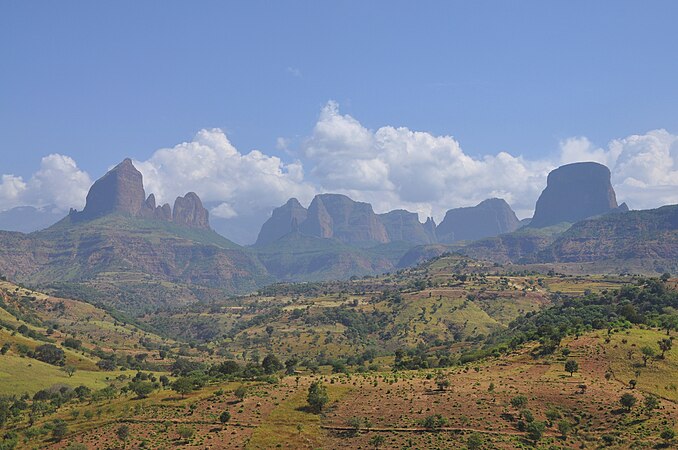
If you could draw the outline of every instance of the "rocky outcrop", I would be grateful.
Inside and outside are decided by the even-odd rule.
[[[417,214],[404,210],[395,210],[384,214],[379,214],[378,217],[383,224],[385,228],[390,242],[399,241],[420,244],[430,244],[434,242],[433,237],[430,233],[430,221],[423,225],[419,220]],[[426,231],[428,226],[429,232]]]
[[[470,241],[498,235],[516,230],[519,226],[520,222],[507,202],[502,199],[495,198],[484,201],[473,207],[458,208],[447,211],[444,219],[435,230],[439,242],[450,243],[457,241]]]
[[[172,214],[172,219],[175,224],[185,226],[190,228],[209,229],[208,212],[203,206],[199,197],[194,192],[189,192],[183,197],[178,197],[176,198]]]
[[[608,213],[618,207],[614,190],[610,181],[610,171],[606,166],[593,162],[582,162],[562,166],[554,170],[548,175],[547,186],[541,194],[537,202],[534,216],[529,226],[533,228],[540,228],[564,222],[574,223],[587,218]]]
[[[195,193],[190,192],[183,197],[178,197],[175,202],[174,211],[167,203],[157,207],[154,193],[145,198],[142,174],[135,168],[131,160],[127,158],[108,172],[93,184],[87,196],[85,209],[81,212],[70,210],[69,217],[75,221],[84,221],[96,219],[111,214],[117,214],[121,215],[175,223],[182,226],[201,229],[209,229],[208,211],[204,208],[200,199]]]
[[[90,189],[86,198],[86,205],[79,218],[87,220],[113,213],[117,213],[134,217],[141,215],[144,208],[145,195],[143,185],[142,175],[134,166],[128,157],[95,182]]]
[[[326,238],[333,238],[346,243],[354,244],[387,243],[389,239],[386,229],[374,212],[370,203],[356,202],[344,195],[336,194],[322,194],[316,196],[309,207],[307,218],[300,226],[300,231],[308,235]]]
[[[302,206],[296,198],[290,198],[286,204],[273,210],[272,216],[264,223],[260,231],[255,245],[259,246],[269,244],[294,231],[298,231],[299,225],[306,220],[308,213],[307,209]]]

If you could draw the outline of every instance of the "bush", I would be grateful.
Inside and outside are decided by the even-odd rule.
[[[532,422],[527,425],[526,430],[528,439],[532,440],[532,441],[536,442],[540,440],[546,428],[544,422]]]
[[[222,424],[227,422],[230,421],[231,417],[231,415],[229,411],[225,411],[220,415],[219,419]]]
[[[34,358],[43,362],[54,365],[58,365],[60,366],[65,364],[65,355],[64,351],[52,344],[44,344],[36,348],[34,352]]]
[[[328,403],[329,399],[326,388],[321,381],[314,381],[309,387],[308,392],[307,401],[311,409],[316,412],[321,412],[322,408]]]

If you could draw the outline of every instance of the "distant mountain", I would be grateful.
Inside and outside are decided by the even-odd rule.
[[[0,212],[0,230],[28,233],[46,228],[64,217],[65,213],[58,210],[52,205],[37,208],[32,206],[21,206]]]
[[[618,207],[615,193],[610,181],[610,170],[604,165],[593,162],[581,162],[562,166],[550,172],[547,179],[547,186],[541,194],[537,202],[534,215],[528,227],[539,228],[550,226],[563,222],[573,223],[591,217],[607,213],[614,210]]]
[[[375,214],[370,204],[355,201],[342,194],[321,194],[314,197],[308,209],[304,208],[296,199],[292,198],[284,205],[274,210],[271,217],[263,224],[255,245],[257,247],[270,244],[292,232],[299,232],[305,235],[321,238],[333,239],[348,245],[361,248],[393,242],[408,242],[414,244],[426,244],[435,242],[435,223],[430,219],[424,224],[418,221],[418,214],[402,210],[397,210],[382,214]]]
[[[520,226],[520,222],[511,208],[505,200],[496,198],[488,199],[473,207],[467,207],[448,210],[443,221],[436,227],[436,234],[439,242],[450,243],[457,241],[470,241],[498,235],[516,230]]]
[[[79,293],[124,310],[135,312],[149,311],[160,305],[170,306],[216,296],[250,291],[274,280],[251,252],[222,237],[210,229],[207,211],[196,194],[190,193],[176,199],[173,210],[169,205],[156,206],[154,195],[145,198],[142,177],[129,160],[125,160],[94,183],[87,196],[87,203],[83,211],[72,210],[67,217],[45,230],[29,234],[0,232],[0,272],[14,280],[38,286],[50,287],[75,296]]]

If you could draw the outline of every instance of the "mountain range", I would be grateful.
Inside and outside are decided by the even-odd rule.
[[[575,163],[558,168],[550,174],[531,221],[520,222],[506,201],[490,198],[473,207],[450,209],[438,226],[431,218],[420,223],[417,214],[400,209],[377,215],[369,203],[355,201],[342,194],[318,194],[306,208],[293,198],[275,210],[262,226],[255,244],[249,248],[238,245],[211,230],[208,212],[197,194],[190,192],[169,204],[157,205],[154,194],[146,196],[142,175],[127,158],[91,185],[83,211],[71,210],[68,216],[43,230],[30,233],[0,231],[0,272],[10,279],[61,294],[89,298],[106,305],[137,313],[251,291],[277,281],[317,281],[390,272],[451,251],[499,263],[550,264],[598,264],[601,270],[672,271],[678,260],[678,205],[647,211],[629,211],[625,204],[618,206],[607,167],[594,163]]]

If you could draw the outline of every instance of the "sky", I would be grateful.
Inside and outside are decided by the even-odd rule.
[[[147,190],[166,202],[192,189],[208,203],[213,217],[227,221],[244,244],[275,207],[295,195],[306,205],[317,192],[341,192],[373,204],[378,213],[403,207],[440,221],[448,208],[473,205],[490,196],[504,197],[521,217],[529,217],[550,170],[564,163],[590,159],[609,165],[618,198],[635,210],[678,201],[678,35],[675,31],[678,3],[671,1],[437,1],[415,2],[387,1],[252,1],[244,2],[204,1],[36,2],[0,1],[0,211],[22,205],[82,208],[89,184],[127,156],[133,159],[145,178]]]

